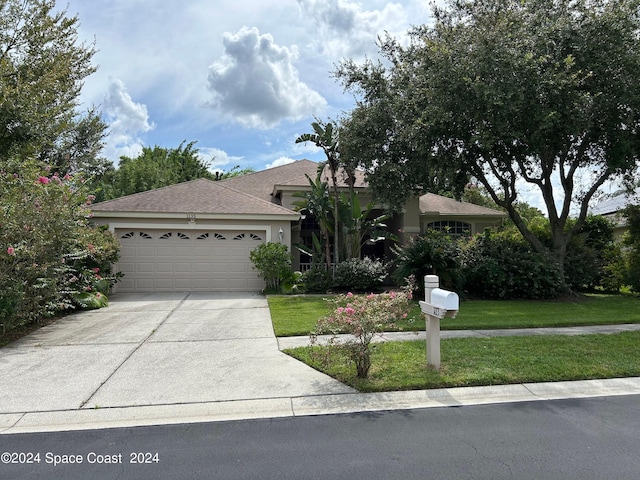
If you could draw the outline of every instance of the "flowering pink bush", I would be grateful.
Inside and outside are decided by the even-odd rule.
[[[358,378],[367,378],[371,364],[370,347],[371,342],[375,336],[380,334],[390,327],[397,321],[407,317],[414,288],[414,280],[410,278],[407,285],[400,290],[380,294],[356,295],[349,293],[345,295],[339,295],[329,301],[336,306],[331,314],[319,320],[314,331],[311,336],[312,344],[316,343],[319,335],[331,334],[329,345],[335,348],[343,349],[349,357],[355,364]],[[339,339],[338,334],[350,334],[347,338]]]
[[[109,269],[117,259],[119,248],[117,241],[111,233],[89,225],[90,210],[87,203],[91,198],[87,193],[81,179],[66,175],[62,178],[54,173],[50,175],[31,162],[27,161],[0,170],[0,334],[23,325],[38,322],[40,318],[63,310],[79,307],[93,307],[107,301],[104,295],[115,280]]]

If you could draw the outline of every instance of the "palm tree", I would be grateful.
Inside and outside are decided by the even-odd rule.
[[[331,121],[326,123],[319,120],[311,123],[314,133],[306,133],[299,136],[294,143],[300,143],[310,141],[323,150],[327,159],[327,164],[331,174],[334,197],[334,263],[336,266],[339,262],[338,234],[339,230],[338,199],[338,189],[337,174],[340,164],[340,160],[338,130]]]
[[[318,254],[324,257],[328,271],[332,270],[331,269],[330,233],[331,229],[331,217],[330,213],[331,207],[331,200],[328,189],[328,184],[321,179],[321,169],[319,169],[315,182],[306,174],[310,187],[310,191],[298,192],[294,193],[293,196],[302,199],[293,202],[296,211],[306,212],[313,216],[319,227],[321,235],[323,239],[324,253],[304,250],[303,251],[308,254]]]

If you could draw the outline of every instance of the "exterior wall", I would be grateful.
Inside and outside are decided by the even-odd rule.
[[[421,233],[420,212],[419,197],[414,197],[406,202],[402,213],[398,217],[397,222],[399,225],[396,231],[400,230],[400,243],[403,243],[411,237],[415,236]]]
[[[469,224],[470,228],[470,234],[482,233],[486,228],[498,225],[502,219],[488,219],[484,217],[458,216],[432,215],[426,215],[421,217],[420,228],[420,232],[423,233],[427,230],[427,225],[433,222],[444,221],[455,221]]]
[[[306,191],[310,189],[301,187],[299,188],[293,188],[281,191],[278,201],[274,202],[290,210],[294,210],[293,203],[301,200],[301,198],[292,196],[297,192]],[[371,195],[366,191],[362,189],[356,189],[361,206],[364,208],[372,199]],[[338,189],[340,193],[348,194],[348,189],[342,187]],[[329,186],[329,190],[331,194],[334,192],[330,184]]]
[[[236,220],[198,219],[194,222],[189,222],[186,218],[182,219],[174,218],[161,218],[105,217],[101,216],[92,218],[93,223],[97,225],[103,225],[108,224],[112,232],[116,228],[162,228],[192,230],[208,230],[212,229],[229,230],[255,230],[265,232],[266,241],[283,243],[291,250],[291,221],[284,221]],[[279,237],[279,232],[282,228],[283,235],[282,242]]]

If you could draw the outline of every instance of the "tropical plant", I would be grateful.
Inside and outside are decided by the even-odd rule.
[[[311,142],[323,150],[327,159],[327,165],[330,171],[334,195],[334,199],[338,199],[338,183],[337,176],[340,165],[339,136],[337,127],[331,122],[323,122],[318,120],[311,123],[314,133],[305,133],[296,138],[295,143]],[[334,223],[334,232],[338,232],[339,225],[338,204],[335,200],[333,207]],[[333,261],[337,264],[339,261],[339,249],[338,236],[334,235],[334,257]]]
[[[332,204],[328,189],[328,184],[321,179],[322,166],[320,167],[315,180],[306,175],[310,188],[308,191],[296,192],[292,196],[301,199],[293,202],[294,209],[306,215],[312,215],[319,227],[322,240],[322,247],[320,247],[316,234],[312,232],[312,248],[302,245],[296,245],[297,248],[307,255],[311,256],[314,264],[320,262],[323,257],[327,270],[331,272],[331,254],[330,235],[332,232],[332,225],[333,219],[330,213],[332,209]]]
[[[462,277],[460,269],[460,249],[457,240],[446,233],[428,229],[423,235],[410,238],[405,244],[392,247],[392,251],[396,256],[393,262],[394,269],[392,275],[393,279],[397,282],[401,282],[405,278],[412,276],[419,279],[423,279],[425,275],[438,275],[442,286],[449,289],[460,291],[462,287]],[[424,286],[421,281],[417,287],[422,295]]]
[[[386,240],[398,241],[398,237],[391,233],[385,230],[387,225],[384,222],[391,218],[391,214],[383,214],[372,218],[371,214],[374,209],[374,202],[369,202],[363,210],[357,194],[351,190],[349,198],[345,194],[340,195],[339,208],[341,231],[345,239],[340,243],[345,246],[344,259],[361,258],[362,247],[368,242],[376,242]]]

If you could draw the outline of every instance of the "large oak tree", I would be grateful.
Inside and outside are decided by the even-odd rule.
[[[343,151],[358,155],[370,172],[371,183],[379,197],[397,205],[407,195],[430,188],[447,187],[459,190],[467,174],[484,186],[494,202],[506,210],[519,230],[537,251],[547,254],[563,269],[568,242],[584,223],[590,203],[608,180],[632,180],[638,166],[640,143],[640,3],[636,0],[496,0],[450,1],[442,8],[434,8],[433,22],[410,30],[410,45],[404,46],[390,37],[380,41],[385,63],[343,61],[335,76],[357,95],[358,104],[344,122],[341,136]],[[527,184],[542,195],[551,232],[551,243],[546,243],[530,230],[516,208],[522,193],[522,186]]]

